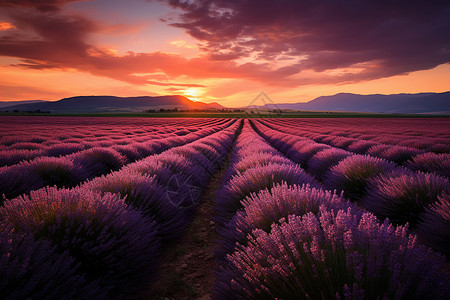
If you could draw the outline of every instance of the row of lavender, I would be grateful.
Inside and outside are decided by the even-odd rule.
[[[428,297],[435,300],[448,294],[449,275],[444,271],[446,263],[445,257],[417,243],[414,237],[409,235],[406,227],[394,227],[387,221],[380,223],[375,216],[362,210],[339,195],[322,189],[319,183],[267,143],[246,124],[238,138],[224,187],[220,190],[216,204],[219,239],[216,255],[219,265],[214,293],[214,299],[377,299],[386,298],[391,299]]]
[[[111,148],[127,155],[132,155],[136,152],[145,149],[145,143],[150,139],[163,139],[169,137],[186,135],[191,132],[197,131],[199,127],[219,125],[223,124],[227,120],[213,121],[205,119],[199,120],[186,119],[183,126],[176,122],[162,121],[159,126],[153,122],[144,122],[140,125],[131,122],[131,126],[125,119],[120,122],[107,122],[101,126],[92,122],[91,118],[81,119],[82,123],[86,120],[86,125],[71,124],[70,119],[65,121],[65,123],[59,122],[49,124],[48,119],[46,124],[35,124],[5,123],[0,121],[1,128],[0,141],[0,167],[13,165],[20,162],[43,156],[57,157],[92,148]],[[95,128],[95,133],[90,129]]]
[[[179,237],[183,230],[192,218],[202,190],[212,175],[223,163],[241,122],[233,122],[228,128],[192,142],[140,160],[106,176],[98,177],[72,189],[45,188],[6,202],[0,210],[0,259],[1,263],[0,298],[5,299],[86,299],[90,297],[97,299],[120,298],[127,294],[134,294],[147,285],[154,275],[160,254],[167,242]]]
[[[293,123],[277,124],[270,122],[263,122],[272,128],[279,131],[303,137],[305,141],[311,140],[317,143],[324,144],[343,149],[358,154],[366,154],[392,161],[398,164],[403,165],[411,169],[426,172],[434,172],[444,176],[450,177],[450,137],[446,129],[450,124],[445,125],[444,121],[435,124],[433,132],[441,135],[438,137],[430,137],[426,131],[414,136],[406,136],[401,134],[402,129],[401,123],[390,125],[400,132],[396,135],[391,134],[385,137],[383,130],[376,135],[358,135],[358,138],[345,136],[351,134],[329,127],[325,124],[319,129],[311,131],[310,126],[305,126],[301,129]],[[410,130],[414,130],[421,127],[426,121],[422,120],[419,124],[402,124],[405,126],[411,126]],[[385,120],[383,123],[387,126],[391,123]],[[362,127],[354,123],[355,128]],[[371,130],[368,127],[363,129]]]
[[[408,169],[398,165],[391,161],[366,155],[357,154],[297,136],[270,129],[260,122],[253,122],[255,127],[259,133],[267,139],[272,145],[294,161],[300,164],[310,173],[323,183],[326,188],[344,191],[345,195],[370,211],[381,219],[388,218],[393,223],[403,225],[408,223],[411,228],[419,233],[419,238],[434,249],[450,256],[448,241],[450,237],[450,230],[449,223],[450,217],[448,209],[450,205],[450,183],[448,178],[437,175],[444,171],[448,173],[449,169],[439,169],[432,173],[423,173],[412,168]]]
[[[32,117],[28,118],[18,117],[2,117],[0,121],[2,132],[0,139],[0,149],[18,145],[17,149],[20,149],[20,143],[33,143],[49,145],[74,138],[80,138],[84,140],[106,137],[110,137],[116,139],[131,135],[148,137],[154,134],[168,133],[180,130],[187,127],[201,125],[210,125],[222,121],[215,119],[173,119],[151,118],[120,118],[90,117],[86,118],[74,117]],[[86,128],[95,129],[90,131]]]
[[[122,166],[150,155],[159,153],[172,147],[179,146],[218,131],[228,126],[233,121],[227,120],[222,121],[208,126],[199,126],[191,127],[195,131],[182,135],[172,134],[164,138],[152,139],[139,143],[130,143],[125,145],[118,145],[114,147],[96,147],[89,149],[76,152],[72,154],[58,157],[39,157],[29,161],[25,161],[16,165],[0,168],[0,194],[8,198],[13,198],[33,190],[46,186],[71,187],[85,180],[93,178],[121,168]],[[129,138],[131,142],[134,138]]]
[[[300,131],[307,136],[317,141],[324,139],[332,139],[340,137],[336,142],[345,144],[350,142],[347,138],[369,141],[386,144],[410,147],[438,153],[450,153],[450,148],[449,144],[450,138],[450,133],[448,130],[449,123],[448,119],[441,119],[437,118],[427,119],[377,119],[357,118],[355,119],[318,119],[304,120],[300,123],[293,119],[285,119],[275,121],[267,120],[267,124],[273,124],[281,126],[284,128],[294,128]]]

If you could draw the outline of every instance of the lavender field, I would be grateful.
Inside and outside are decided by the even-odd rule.
[[[193,294],[165,298],[172,299],[450,299],[450,118],[348,119],[217,119],[61,117],[0,117],[0,299],[161,299],[161,295],[152,292],[161,282],[166,255],[190,234],[189,227],[201,218],[213,227],[213,245],[210,249],[212,276],[204,274],[188,277],[187,284],[193,284]],[[211,195],[210,214],[200,216],[198,210],[206,202],[207,195]],[[195,292],[195,280],[212,282],[211,286]],[[183,257],[196,253],[182,253]]]

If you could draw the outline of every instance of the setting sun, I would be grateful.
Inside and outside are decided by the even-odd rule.
[[[184,90],[183,91],[183,95],[184,95],[188,98],[193,101],[199,101],[202,99],[198,98],[204,93],[198,89],[200,88],[189,88]]]

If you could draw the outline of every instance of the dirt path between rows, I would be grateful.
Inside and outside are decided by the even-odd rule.
[[[214,256],[214,252],[216,235],[216,226],[213,221],[214,211],[214,198],[217,191],[220,187],[226,170],[228,166],[228,161],[214,176],[203,193],[197,210],[196,215],[184,234],[183,238],[176,244],[168,247],[161,259],[162,263],[156,276],[158,280],[152,284],[151,288],[142,299],[176,300],[181,299],[199,299],[203,300],[210,299],[210,293],[215,280],[216,261]]]

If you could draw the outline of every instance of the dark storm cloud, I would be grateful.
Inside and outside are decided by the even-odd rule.
[[[207,51],[212,59],[230,59],[246,57],[252,55],[267,61],[277,61],[280,55],[301,58],[297,68],[301,70],[310,69],[319,72],[341,68],[356,67],[362,70],[356,74],[341,75],[334,78],[338,81],[379,78],[419,70],[429,69],[450,61],[450,1],[370,1],[330,0],[319,1],[305,0],[208,0],[187,1],[170,0],[168,4],[180,10],[179,20],[171,25],[184,29],[192,36],[208,44],[203,49]]]

